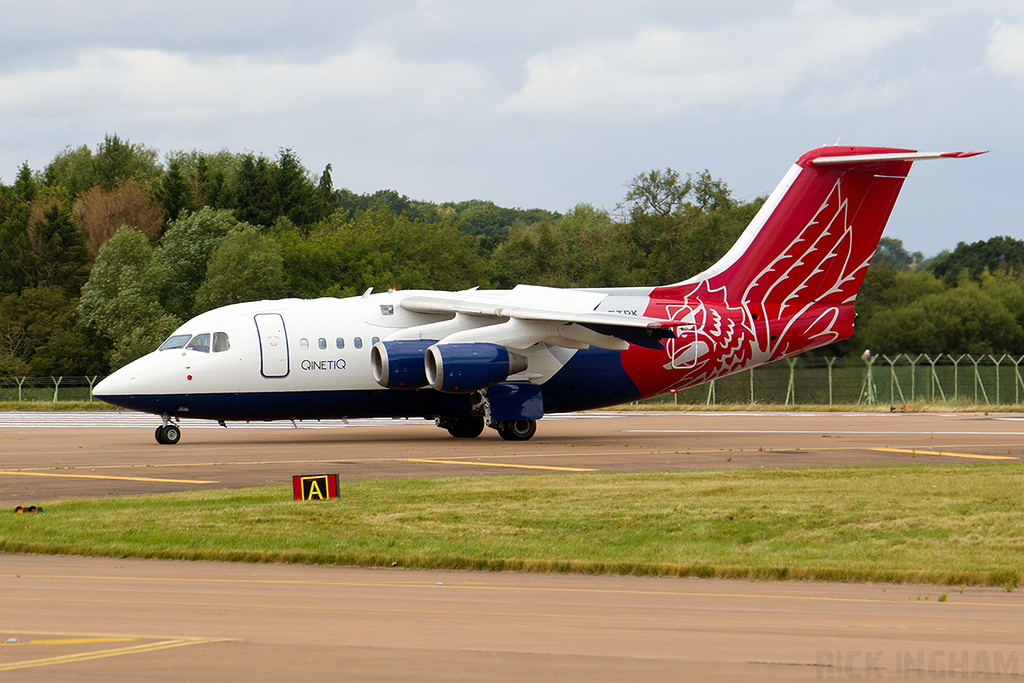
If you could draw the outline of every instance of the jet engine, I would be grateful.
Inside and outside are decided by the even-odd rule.
[[[450,344],[436,344],[428,348],[425,358],[425,371],[427,383],[436,390],[447,393],[469,393],[503,381],[509,376],[526,370],[528,363],[527,358],[498,345],[483,343],[454,343]]]
[[[382,386],[393,389],[404,388],[414,389],[426,386],[428,382],[425,372],[425,355],[429,347],[437,342],[433,340],[399,340],[378,342],[371,348],[371,366],[374,379]]]

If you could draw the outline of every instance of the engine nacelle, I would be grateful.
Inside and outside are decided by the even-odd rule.
[[[426,386],[428,382],[425,372],[425,355],[429,347],[437,342],[433,340],[400,340],[376,342],[371,350],[371,365],[374,378],[380,385],[389,388],[418,388]]]
[[[524,371],[528,365],[527,357],[508,351],[505,347],[487,343],[454,343],[452,344],[436,344],[428,348],[425,359],[425,371],[427,383],[435,390],[448,393],[469,393],[503,381],[511,375]]]

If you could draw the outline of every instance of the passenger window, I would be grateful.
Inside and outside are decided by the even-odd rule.
[[[356,349],[361,349],[362,347],[362,339],[359,337],[355,337],[353,341],[353,343]]]
[[[193,350],[205,353],[210,353],[210,333],[202,333],[194,336],[185,347],[187,349]]]
[[[380,306],[381,314],[384,316],[390,316],[394,314],[394,306],[391,304],[383,304]]]
[[[185,347],[185,346],[191,338],[191,334],[184,334],[182,335],[174,335],[167,339],[159,348],[160,351],[171,349],[179,349]]]
[[[308,350],[309,346],[309,344],[308,339],[304,338],[300,338],[300,348],[303,350]]]
[[[228,334],[223,332],[214,333],[213,344],[213,352],[217,353],[226,351],[230,349],[230,343]]]
[[[372,338],[371,343],[373,345],[379,342],[380,341],[379,337],[376,337],[376,336]]]
[[[319,338],[318,343],[318,347],[322,350],[326,350],[327,346],[327,342],[325,338]]]
[[[336,348],[339,349],[344,349],[345,347],[345,343],[343,338],[339,337],[336,340]]]

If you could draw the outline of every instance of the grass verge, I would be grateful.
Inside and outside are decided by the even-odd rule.
[[[708,472],[482,477],[345,482],[336,501],[295,502],[288,487],[221,490],[48,504],[43,514],[0,514],[0,547],[2,551],[175,559],[651,575],[903,582],[1015,586],[1024,580],[1024,464],[983,464],[975,465],[787,470],[736,470]]]
[[[92,410],[99,411],[118,410],[118,407],[99,401],[27,401],[0,401],[0,411],[41,411],[45,412],[58,411],[75,411]]]

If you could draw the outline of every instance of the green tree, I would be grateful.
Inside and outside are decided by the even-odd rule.
[[[0,298],[0,368],[6,367],[10,374],[29,374],[38,376],[74,374],[78,375],[99,374],[104,371],[103,345],[90,338],[80,324],[75,311],[77,301],[67,297],[64,291],[57,287],[27,288],[18,293]]]
[[[281,254],[275,241],[271,236],[263,234],[254,226],[246,226],[242,229],[232,230],[222,241],[210,258],[206,279],[196,292],[195,301],[196,311],[203,311],[230,304],[255,300],[279,298],[283,291],[284,277]]]
[[[26,160],[19,168],[18,175],[13,187],[15,193],[20,200],[24,202],[32,202],[39,190],[40,184],[38,180],[31,170]]]
[[[944,284],[922,269],[912,270],[899,270],[884,260],[870,264],[855,302],[856,319],[854,335],[848,339],[811,352],[812,355],[829,356],[860,355],[866,348],[874,352],[878,347],[867,340],[877,338],[876,333],[872,332],[875,316],[880,312],[901,310],[928,296],[943,293],[946,289]],[[880,324],[889,324],[883,320]]]
[[[29,236],[29,226],[33,208],[27,203],[18,199],[14,191],[10,188],[0,186],[0,293],[15,293],[28,286],[31,276],[36,272],[35,259]]]
[[[1016,273],[1024,273],[1024,241],[1007,236],[997,236],[984,241],[980,241],[969,244],[962,242],[951,252],[933,260],[928,266],[936,276],[950,286],[957,286],[961,273],[966,272],[970,278],[977,280],[981,277],[982,272],[986,270],[991,273],[1001,270]]]
[[[497,286],[512,287],[520,283],[567,287],[603,287],[617,285],[625,279],[624,256],[622,251],[621,226],[615,223],[607,212],[586,204],[580,204],[553,223],[544,220],[529,226],[521,224],[515,227],[507,240],[499,244],[492,257],[493,277]]]
[[[167,216],[171,220],[177,218],[182,211],[193,211],[198,208],[193,200],[189,182],[182,172],[180,161],[172,158],[168,163],[168,168],[161,181],[160,199]]]
[[[76,148],[67,147],[52,160],[46,167],[44,171],[44,180],[46,185],[64,188],[72,196],[76,196],[93,186],[96,182],[96,177],[92,153],[87,145],[82,145]]]
[[[102,246],[83,290],[77,311],[83,324],[111,344],[107,362],[111,369],[115,369],[155,349],[182,322],[175,316],[167,313],[162,305],[162,294],[166,277],[166,269],[155,256],[146,236],[137,230],[125,226]]]
[[[890,266],[898,270],[908,270],[922,263],[924,259],[922,252],[909,253],[904,247],[902,240],[884,236],[880,240],[871,262],[873,266]]]
[[[684,179],[674,169],[656,170],[638,175],[629,183],[626,198],[620,207],[626,210],[629,218],[623,226],[623,247],[628,265],[625,285],[664,284],[678,281],[699,273],[723,256],[743,231],[763,199],[747,204],[739,204],[732,199],[727,186],[723,181],[713,179],[708,171]]]
[[[179,218],[169,223],[157,250],[157,258],[166,267],[167,285],[164,295],[165,309],[184,320],[198,314],[195,304],[196,293],[206,279],[211,257],[228,233],[237,228],[241,230],[247,228],[249,224],[239,224],[230,210],[205,207],[196,212],[183,211]]]
[[[983,291],[978,284],[972,282],[953,289],[925,296],[902,308],[878,311],[861,340],[873,353],[980,354],[1024,354],[1024,330],[1004,304]]]
[[[145,184],[154,182],[163,174],[157,160],[158,155],[156,151],[141,144],[133,144],[127,140],[122,140],[116,133],[106,135],[103,142],[98,147],[93,160],[95,179],[104,189],[110,190],[128,178],[133,178]]]
[[[486,275],[485,265],[476,250],[475,241],[458,230],[450,219],[434,223],[410,220],[407,215],[396,215],[386,207],[376,206],[351,220],[338,213],[319,223],[307,239],[284,235],[278,238],[288,276],[286,284],[288,294],[302,296],[341,296],[357,294],[369,287],[380,289],[390,288],[460,289],[484,284]]]
[[[75,220],[70,209],[65,207],[61,201],[53,201],[43,212],[42,219],[35,222],[30,226],[30,239],[34,255],[35,268],[34,281],[37,286],[59,286],[72,295],[76,295],[85,275],[85,266],[88,261],[88,253],[86,247],[86,236]]]

